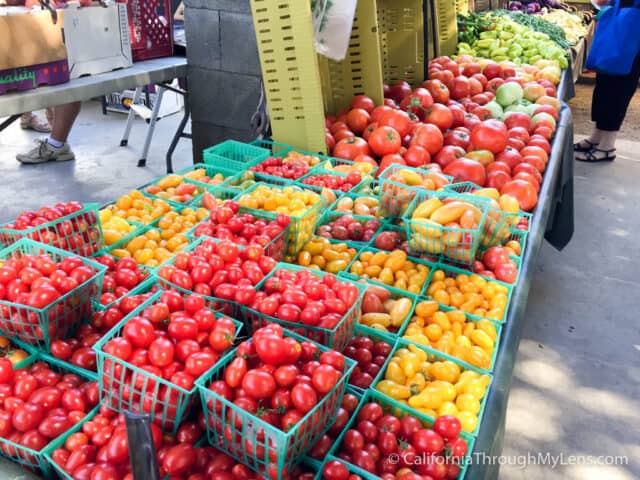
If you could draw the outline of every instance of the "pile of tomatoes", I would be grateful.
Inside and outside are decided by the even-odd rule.
[[[282,233],[290,223],[289,215],[280,214],[273,221],[260,218],[248,213],[238,213],[239,205],[235,202],[228,202],[224,205],[215,207],[211,211],[210,220],[198,224],[194,231],[195,237],[206,236],[226,240],[238,245],[257,245],[265,247]],[[284,255],[285,246],[283,242],[280,249]]]
[[[21,237],[18,231],[36,229],[29,233],[28,237],[36,241],[47,244],[85,256],[91,256],[97,253],[101,247],[101,236],[96,212],[89,211],[82,214],[72,215],[84,209],[81,202],[71,201],[41,208],[36,211],[27,211],[20,214],[13,223],[1,225],[3,229],[16,231],[0,233],[0,243],[9,244]],[[50,223],[55,222],[40,229],[36,227]]]
[[[76,479],[120,480],[125,479],[132,479],[127,433],[124,415],[102,408],[98,413],[83,424],[81,430],[68,437],[64,444],[54,450],[51,454],[51,458],[59,470]],[[157,455],[161,476],[170,475],[174,478],[187,478],[189,474],[205,473],[214,457],[211,447],[193,447],[204,434],[197,422],[189,422],[182,425],[175,436],[164,434],[160,428],[154,424],[150,426],[152,439]]]
[[[444,480],[458,478],[461,463],[467,453],[467,441],[460,437],[461,425],[457,418],[450,416],[440,416],[431,427],[412,415],[406,415],[400,418],[391,413],[386,413],[378,402],[370,402],[363,405],[358,412],[355,420],[344,435],[343,440],[336,453],[337,457],[385,480],[400,478]],[[345,472],[334,465],[324,468],[322,477],[328,480],[336,480],[345,477],[336,475],[337,471]],[[404,468],[411,476],[396,476]]]
[[[314,442],[323,430],[322,423],[332,419],[334,412],[326,408],[316,408],[314,413],[301,425],[302,418],[317,406],[329,402],[332,397],[341,393],[336,387],[341,380],[345,384],[349,369],[342,354],[333,350],[321,351],[317,345],[309,341],[298,341],[292,337],[284,336],[282,328],[274,323],[255,331],[251,339],[239,344],[234,357],[221,372],[215,374],[214,380],[207,388],[216,395],[210,395],[207,400],[209,428],[224,435],[227,440],[225,446],[233,454],[249,453],[260,446],[252,443],[255,437],[260,438],[253,429],[253,421],[242,422],[242,416],[233,414],[230,408],[222,409],[222,398],[252,415],[259,415],[261,420],[286,433],[300,424],[299,432],[303,432],[309,441]],[[271,450],[286,449],[288,458],[300,452],[293,452],[290,447],[301,449],[297,441],[294,445],[274,445],[269,447],[271,459]],[[232,421],[236,422],[236,433],[219,431]],[[275,463],[269,465],[269,469],[278,467]]]
[[[162,424],[163,409],[168,423],[172,423],[176,416],[179,393],[173,386],[177,386],[187,391],[193,389],[196,380],[216,363],[222,354],[231,347],[236,335],[235,323],[227,316],[218,316],[206,306],[203,297],[198,294],[184,296],[175,291],[164,291],[157,300],[142,311],[140,315],[134,316],[120,329],[109,334],[110,338],[101,350],[110,356],[105,361],[103,376],[103,390],[109,394],[119,388],[129,391],[120,399],[135,404],[142,400],[142,411],[156,410],[151,412],[157,414],[155,421]],[[161,386],[156,396],[156,381],[136,372],[133,367],[170,382]]]
[[[288,270],[283,268],[277,270],[265,282],[257,293],[254,300],[251,304],[251,308],[266,316],[292,323],[317,327],[330,330],[336,327],[350,308],[358,302],[360,295],[360,290],[352,282],[338,281],[335,275],[328,273],[322,275],[306,269],[294,270]]]
[[[270,157],[259,164],[251,168],[250,170],[256,173],[261,173],[293,180],[297,179],[309,173],[310,169],[309,165],[303,158],[299,159],[285,159],[278,157]]]
[[[90,323],[82,325],[72,337],[64,339],[58,339],[51,342],[50,353],[56,358],[70,363],[76,366],[87,370],[96,371],[97,367],[96,353],[92,347],[112,328],[118,324],[122,319],[140,305],[152,295],[151,291],[147,293],[136,295],[127,295],[106,309],[94,312]]]
[[[176,255],[172,264],[162,266],[158,271],[158,276],[163,280],[186,291],[191,291],[207,296],[213,296],[223,300],[234,301],[241,305],[247,305],[251,304],[256,294],[254,286],[262,280],[276,265],[276,260],[264,254],[262,247],[254,245],[240,249],[234,243],[224,240],[218,243],[211,239],[204,239],[195,249],[189,252],[181,252]]]
[[[84,418],[87,413],[98,404],[98,382],[88,382],[76,374],[55,372],[47,363],[41,362],[34,363],[23,369],[13,370],[10,360],[0,357],[0,388],[2,399],[0,410],[0,437],[14,443],[39,452],[50,442],[64,433]],[[2,442],[2,453],[11,457],[20,457],[35,465],[39,462],[32,455],[19,452],[12,446]]]
[[[97,258],[95,260],[107,267],[102,285],[102,293],[99,300],[100,305],[108,305],[114,302],[118,299],[124,296],[148,278],[149,274],[148,270],[140,268],[134,259],[130,257],[120,259],[116,262],[112,256],[104,255]]]
[[[77,288],[84,285],[91,288],[88,282],[97,279],[98,269],[88,265],[78,256],[68,256],[57,262],[48,254],[33,255],[25,254],[18,258],[0,259],[0,299],[20,305],[41,309],[52,306],[56,302],[55,308],[51,307],[49,311],[48,334],[51,339],[65,333],[83,319],[89,316],[91,311],[91,299],[88,290]],[[44,339],[42,317],[35,311],[2,304],[0,308],[0,328],[5,332],[30,343]],[[62,300],[62,296],[72,293]]]
[[[358,171],[353,171],[345,176],[341,176],[332,174],[317,174],[309,176],[301,180],[301,184],[308,185],[344,192],[348,192],[358,185],[362,180],[362,174]]]
[[[383,340],[375,340],[368,336],[362,335],[360,336],[355,336],[349,343],[344,352],[346,356],[355,360],[357,364],[350,378],[349,383],[364,390],[370,387],[392,350],[392,346],[387,342]]]
[[[445,174],[453,176],[456,181],[472,181],[481,186],[493,187],[518,199],[523,210],[530,210],[535,207],[542,177],[550,151],[550,140],[555,131],[560,104],[556,98],[556,87],[546,79],[525,83],[512,68],[491,64],[485,66],[486,75],[479,64],[464,58],[457,59],[458,63],[447,57],[438,57],[430,63],[430,79],[414,90],[405,81],[386,88],[384,105],[376,106],[369,97],[358,95],[351,102],[350,108],[327,118],[326,142],[333,156],[378,165],[380,173],[390,165],[397,164],[418,167],[434,162],[441,166]],[[510,82],[538,91],[537,108],[533,114],[544,113],[554,118],[536,119],[535,124],[527,113],[510,111],[504,121],[491,119],[491,111],[484,106],[494,98],[496,90],[502,85]]]

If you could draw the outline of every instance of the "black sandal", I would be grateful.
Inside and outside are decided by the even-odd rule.
[[[585,153],[584,158],[578,158],[576,155],[576,160],[578,161],[595,163],[596,162],[609,161],[613,161],[616,157],[615,153],[616,149],[607,150],[603,150],[596,148],[594,148]],[[602,157],[596,156],[597,152],[605,155]]]
[[[588,139],[584,139],[579,142],[578,142],[573,145],[574,152],[588,152],[597,147],[598,143],[593,143],[588,140]],[[588,145],[587,147],[583,146],[583,142],[587,144]]]

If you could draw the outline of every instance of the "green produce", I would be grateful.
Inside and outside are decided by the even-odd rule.
[[[568,42],[565,33],[561,27],[544,19],[540,16],[516,11],[497,10],[492,13],[492,15],[502,17],[507,16],[514,21],[531,29],[537,32],[544,33],[561,48],[567,50],[570,46],[570,42]]]
[[[563,31],[568,41],[574,46],[580,39],[585,36],[587,32],[587,28],[584,24],[582,18],[572,13],[562,10],[551,10],[541,15],[541,18],[548,22],[555,24]]]
[[[493,22],[489,29],[480,33],[478,39],[471,43],[462,42],[458,44],[458,54],[470,54],[475,57],[491,59],[497,62],[510,61],[520,65],[526,64],[533,65],[540,60],[551,60],[557,62],[562,70],[568,67],[567,51],[557,45],[547,34],[536,31],[513,20],[508,16],[492,16]]]
[[[457,16],[458,36],[458,42],[471,44],[479,38],[480,33],[488,29],[491,24],[491,22],[486,14],[480,14],[472,12],[466,15],[460,14]]]

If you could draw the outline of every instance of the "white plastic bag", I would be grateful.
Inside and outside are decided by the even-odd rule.
[[[336,61],[340,61],[344,59],[349,45],[354,17],[357,4],[357,0],[312,0],[311,4],[314,30],[315,46],[318,53]]]

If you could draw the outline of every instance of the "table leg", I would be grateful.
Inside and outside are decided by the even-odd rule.
[[[120,143],[120,146],[127,146],[129,137],[134,120],[136,115],[134,110],[130,108],[128,114],[127,121],[124,134]],[[132,105],[138,102],[142,91],[142,87],[137,87],[135,91],[133,100]]]
[[[190,115],[190,109],[189,105],[188,92],[185,90],[183,95],[184,99],[184,114],[182,119],[176,131],[166,155],[166,161],[167,173],[173,173],[172,156],[174,152],[180,138],[191,138],[191,134],[185,134],[184,129],[189,119]],[[195,158],[194,161],[195,164]]]
[[[2,131],[12,124],[14,122],[22,116],[20,114],[16,114],[11,116],[4,121],[0,124],[0,131]]]
[[[142,167],[146,166],[146,161],[148,152],[155,128],[160,107],[165,89],[160,85],[158,85],[158,89],[154,105],[149,123],[149,125],[142,152],[142,156],[138,162],[138,167]]]

